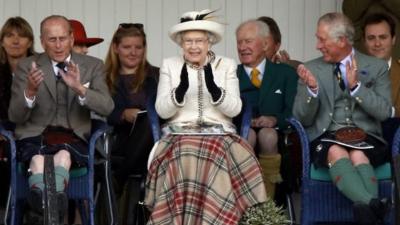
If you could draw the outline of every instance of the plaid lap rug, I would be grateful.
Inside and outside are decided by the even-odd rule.
[[[266,195],[259,164],[249,145],[238,136],[234,135],[212,136],[203,136],[197,135],[189,136],[184,135],[180,136],[169,136],[161,140],[158,146],[149,170],[146,185],[146,204],[152,212],[148,224],[174,224],[178,225],[183,224],[200,225],[207,224],[218,225],[237,224],[247,208],[256,204],[266,201]]]

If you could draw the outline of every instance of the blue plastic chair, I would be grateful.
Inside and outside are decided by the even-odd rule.
[[[66,191],[69,199],[75,200],[78,204],[83,225],[94,225],[94,211],[95,207],[94,196],[94,158],[96,142],[102,139],[106,144],[106,133],[108,130],[107,124],[101,121],[92,121],[92,133],[89,142],[89,155],[87,163],[87,167],[76,169],[70,171],[70,180]],[[9,207],[8,220],[10,225],[18,225],[22,224],[24,207],[29,190],[27,175],[22,171],[21,164],[17,162],[16,153],[16,147],[12,132],[6,130],[2,127],[0,127],[0,134],[7,138],[10,143],[11,157],[11,187]],[[111,195],[114,193],[110,190],[110,187],[106,187],[108,193]],[[115,212],[111,212],[113,216]],[[107,166],[109,165],[105,164],[103,165]]]
[[[242,98],[242,109],[239,115],[234,118],[233,119],[233,123],[235,124],[239,134],[241,137],[247,140],[249,133],[251,121],[252,110],[250,105],[245,102],[244,98]],[[148,98],[147,105],[146,105],[153,135],[153,138],[155,142],[161,139],[161,130],[160,126],[161,122],[159,117],[155,109],[155,107],[156,95],[151,96],[153,97]]]
[[[309,140],[307,134],[299,121],[294,118],[287,119],[298,133],[302,148],[303,165],[302,170],[301,205],[301,225],[308,225],[320,222],[350,222],[354,221],[352,210],[352,202],[342,194],[338,190],[333,184],[328,173],[328,169],[315,169],[310,160]],[[376,175],[379,181],[379,196],[393,199],[392,196],[394,184],[391,178],[390,162],[375,168]],[[395,136],[392,148],[392,155],[393,157],[399,154],[400,130],[398,129]],[[389,214],[385,219],[385,224],[394,224],[394,210],[392,206]]]

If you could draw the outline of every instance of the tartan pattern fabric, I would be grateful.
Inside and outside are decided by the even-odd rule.
[[[152,212],[148,224],[169,224],[185,224],[201,225],[206,224],[221,225],[238,224],[242,215],[248,207],[266,201],[266,195],[259,164],[248,143],[236,135],[209,136],[193,135],[184,135],[180,136],[168,136],[160,140],[148,173],[146,183],[146,194],[145,203]]]

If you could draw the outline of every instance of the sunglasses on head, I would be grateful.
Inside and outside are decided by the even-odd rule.
[[[143,27],[143,24],[139,23],[120,23],[119,26],[119,28],[123,28],[125,29],[132,28],[143,29],[144,25]]]

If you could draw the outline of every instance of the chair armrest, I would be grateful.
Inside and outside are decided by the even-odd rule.
[[[251,122],[252,116],[252,108],[250,104],[248,104],[242,97],[242,105],[243,103],[242,110],[242,115],[240,129],[240,136],[245,139],[247,140],[248,138]]]
[[[155,94],[153,95],[148,97],[147,100],[146,104],[147,112],[151,128],[154,142],[156,142],[161,139],[161,133],[160,124],[160,120],[155,108],[156,95]]]
[[[91,124],[91,134],[89,142],[89,165],[90,164],[94,162],[90,162],[90,160],[94,160],[94,155],[96,147],[96,143],[99,138],[104,137],[109,131],[110,133],[112,129],[105,121],[94,119],[92,119]]]
[[[2,123],[0,123],[0,133],[3,137],[7,138],[6,139],[10,144],[11,150],[10,148],[11,156],[11,161],[14,158],[16,158],[16,149],[14,136],[12,131],[6,129],[5,126],[4,127]]]
[[[396,131],[394,135],[393,142],[391,148],[392,158],[394,158],[399,154],[400,142],[400,128],[399,126],[396,130]]]
[[[96,147],[96,143],[98,139],[102,137],[106,137],[107,132],[111,131],[111,127],[109,127],[105,121],[94,119],[92,119],[92,126],[91,135],[89,141],[89,149],[88,170],[88,176],[89,178],[88,183],[89,187],[93,187],[94,185],[94,156]],[[94,194],[94,190],[91,188],[89,188],[88,193],[89,199],[93,199]],[[108,155],[105,156],[108,158]],[[89,210],[93,210],[95,209],[91,209]]]
[[[16,187],[17,185],[16,181],[17,171],[17,166],[16,149],[15,138],[14,140],[13,132],[8,130],[4,127],[2,123],[0,123],[0,133],[2,136],[6,138],[9,143],[10,149],[11,159],[11,183],[10,181],[11,187]],[[14,196],[16,196],[16,192],[17,188],[11,188],[11,196],[13,196],[12,199],[11,198],[12,204],[13,205],[15,205],[16,201],[16,199]]]
[[[287,119],[287,120],[295,129],[299,136],[302,152],[302,163],[303,167],[302,176],[304,178],[310,179],[310,156],[309,141],[308,136],[304,128],[300,122],[296,119],[292,117]]]

